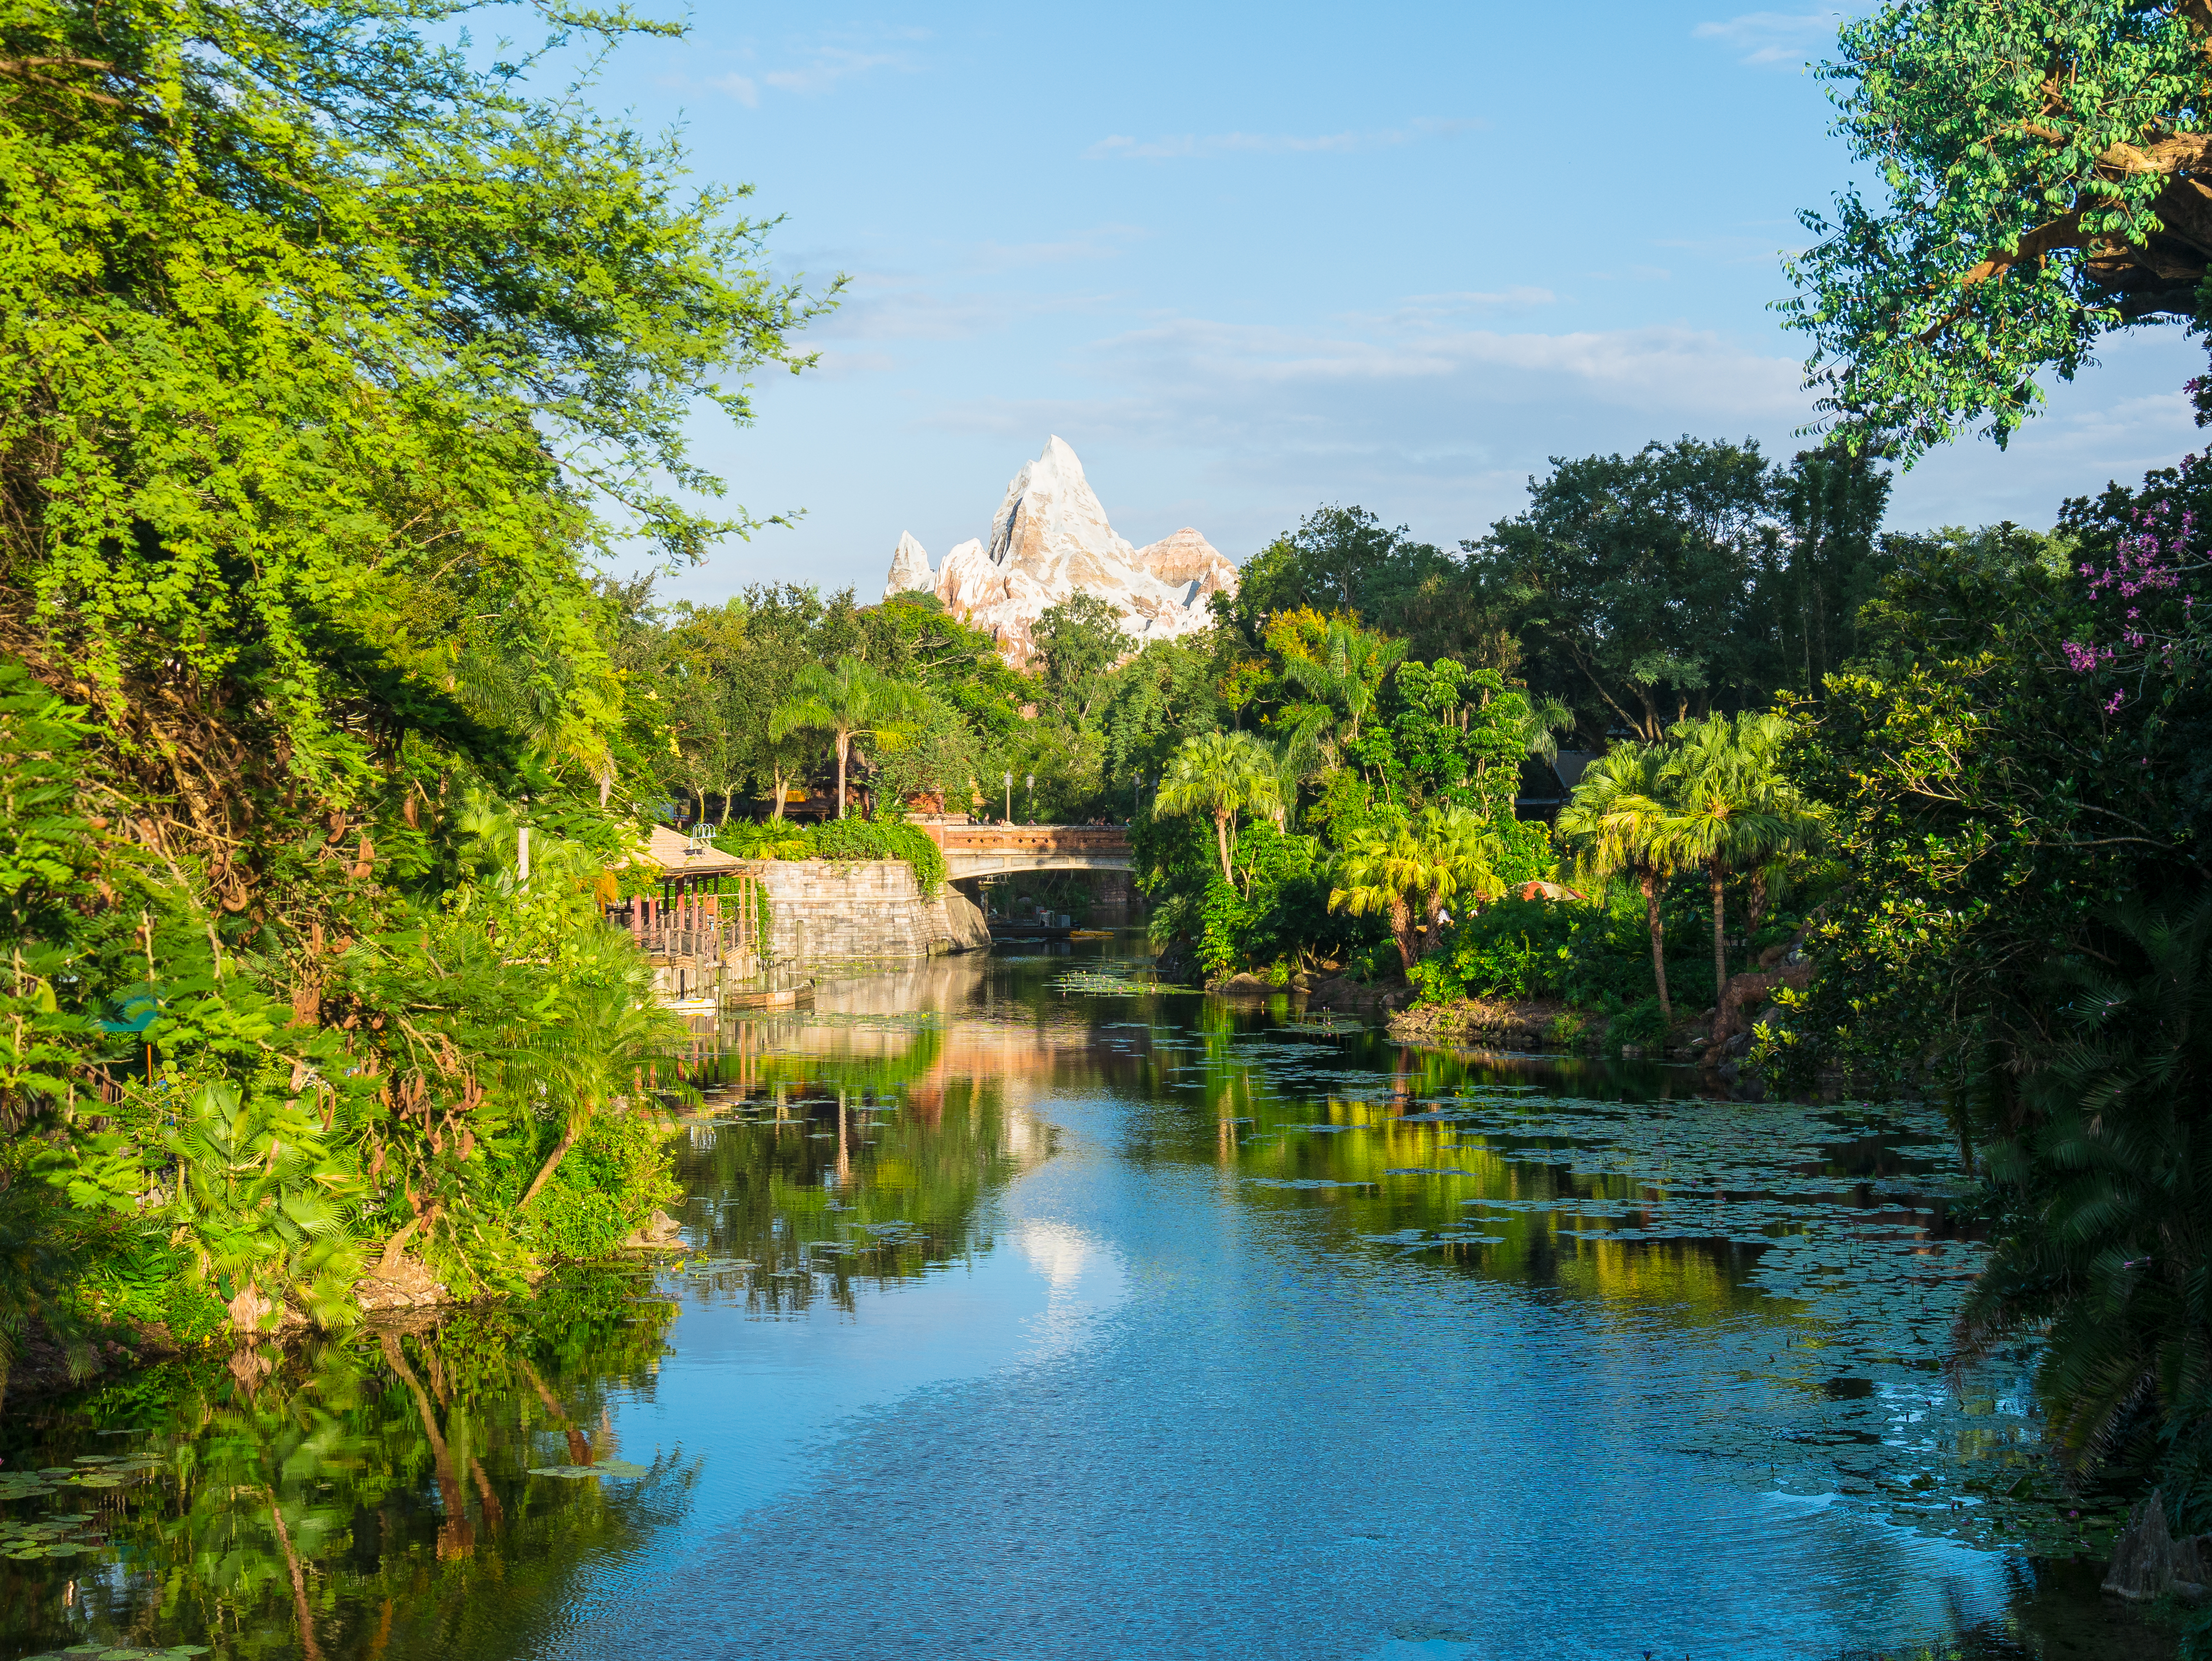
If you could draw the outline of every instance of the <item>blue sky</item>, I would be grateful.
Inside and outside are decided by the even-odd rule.
[[[969,5],[860,15],[701,4],[688,40],[625,48],[598,94],[647,131],[681,121],[701,179],[754,186],[753,210],[787,216],[771,244],[779,274],[851,279],[844,306],[807,334],[822,362],[805,376],[763,375],[754,428],[699,421],[696,447],[755,514],[804,508],[799,529],[768,529],[664,583],[664,593],[712,601],[760,580],[856,585],[872,599],[902,529],[939,558],[956,540],[983,534],[1007,479],[1055,431],[1074,446],[1119,532],[1141,545],[1188,523],[1240,561],[1322,502],[1358,502],[1446,546],[1515,510],[1549,457],[1636,447],[1650,438],[1753,436],[1786,458],[1809,408],[1798,386],[1802,346],[1765,307],[1787,292],[1777,253],[1801,241],[1796,210],[1824,204],[1847,173],[1821,87],[1802,67],[1832,41],[1839,13],[1752,13],[1664,0],[1640,6]],[[2174,459],[2197,442],[2179,387],[2204,361],[2176,329],[2118,340],[2009,450],[1966,441],[1922,463],[1898,488],[1892,525],[2051,520],[2058,499]]]

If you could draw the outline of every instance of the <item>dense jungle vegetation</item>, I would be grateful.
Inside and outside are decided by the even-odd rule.
[[[789,342],[826,300],[763,276],[768,228],[725,195],[687,190],[678,149],[525,89],[533,56],[482,66],[422,30],[463,15],[380,0],[343,7],[33,3],[0,18],[0,169],[10,222],[0,266],[0,900],[9,945],[0,1009],[0,1366],[31,1335],[58,1341],[81,1366],[97,1341],[156,1329],[175,1342],[349,1320],[365,1269],[418,1261],[458,1294],[522,1286],[550,1256],[605,1251],[669,1190],[652,1076],[670,1036],[630,940],[600,920],[659,788],[651,759],[668,731],[618,655],[624,594],[595,578],[623,537],[683,561],[754,518],[696,511],[720,488],[685,458],[682,423],[703,403],[748,420],[742,377],[767,364],[804,368]],[[543,52],[599,51],[644,24],[539,6]]]
[[[774,523],[718,500],[681,435],[702,404],[747,422],[746,374],[807,367],[796,338],[835,294],[767,276],[769,224],[684,183],[679,149],[526,89],[538,56],[481,66],[421,32],[416,6],[25,2],[0,16],[0,1365],[34,1337],[85,1363],[98,1343],[157,1329],[175,1343],[349,1322],[362,1275],[413,1261],[460,1294],[526,1286],[550,1258],[607,1251],[670,1189],[655,1106],[672,1036],[629,937],[603,923],[645,824],[680,819],[763,855],[935,857],[903,818],[916,809],[1131,823],[1156,940],[1196,977],[1341,978],[1433,1002],[1503,998],[1554,1007],[1555,1036],[1704,1050],[1773,1089],[1937,1092],[1988,1187],[1998,1248],[1960,1334],[1968,1347],[2045,1334],[2044,1390],[2066,1452],[2081,1469],[2158,1476],[2185,1526],[2212,1527],[2212,1142],[2202,1129],[2212,944],[2202,581],[2212,460],[2054,502],[2051,528],[1885,529],[1890,465],[1984,419],[2001,441],[2033,409],[2035,370],[2075,371],[2105,329],[2197,311],[2204,262],[2177,203],[2197,157],[2203,23],[2188,9],[1903,0],[1848,27],[1835,81],[1845,131],[1894,199],[1839,202],[1796,270],[1832,434],[1783,465],[1744,443],[1682,439],[1552,464],[1518,511],[1447,551],[1357,507],[1325,506],[1250,558],[1208,634],[1131,651],[1106,607],[1082,596],[1048,613],[1021,669],[923,594],[873,605],[786,584],[697,607],[604,575],[639,541],[671,563]],[[539,4],[545,52],[602,47],[649,24]]]

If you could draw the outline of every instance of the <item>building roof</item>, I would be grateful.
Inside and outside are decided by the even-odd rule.
[[[742,869],[746,862],[734,855],[715,849],[711,844],[695,840],[669,827],[656,824],[651,828],[647,851],[652,862],[657,864],[666,876],[728,873]]]

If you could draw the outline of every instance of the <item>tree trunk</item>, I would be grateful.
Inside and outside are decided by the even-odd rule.
[[[1660,904],[1661,883],[1656,873],[1646,872],[1641,874],[1640,884],[1646,900],[1648,927],[1650,939],[1656,992],[1664,1020],[1672,1025],[1672,1013],[1667,979],[1664,953],[1664,937]]]
[[[1217,830],[1217,845],[1224,881],[1233,884],[1234,877],[1228,830],[1230,814],[1217,809],[1213,815]]]
[[[837,766],[837,817],[841,819],[846,817],[847,770],[850,740],[849,734],[840,733],[837,736],[836,747]]]
[[[550,1179],[574,1144],[576,1134],[576,1124],[573,1117],[564,1127],[563,1134],[556,1146],[535,1177],[520,1203],[519,1208],[527,1208]]]
[[[1716,980],[1716,1007],[1727,983],[1724,922],[1724,885],[1725,868],[1717,861],[1709,862],[1708,868],[1713,916],[1713,940]]]
[[[772,810],[771,822],[781,822],[784,818],[787,786],[786,776],[780,768],[772,768],[771,772],[775,799]]]
[[[1413,948],[1413,911],[1402,897],[1394,895],[1390,902],[1389,918],[1394,940],[1401,953],[1402,964],[1408,976],[1419,956]]]

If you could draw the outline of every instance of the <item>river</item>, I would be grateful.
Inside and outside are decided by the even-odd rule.
[[[1713,1102],[1679,1068],[1404,1050],[1357,1024],[1148,988],[1125,939],[957,959],[823,987],[814,1007],[702,1032],[679,1158],[683,1255],[562,1271],[526,1299],[309,1346],[274,1368],[180,1362],[8,1415],[0,1437],[0,1657],[204,1652],[235,1658],[1029,1657],[1547,1658],[1834,1658],[1954,1643],[1967,1656],[2165,1658],[2171,1643],[2095,1590],[2111,1512],[2062,1491],[2041,1463],[2020,1352],[1955,1378],[1942,1370],[1949,1317],[1979,1258],[1941,1117],[1924,1109]]]

